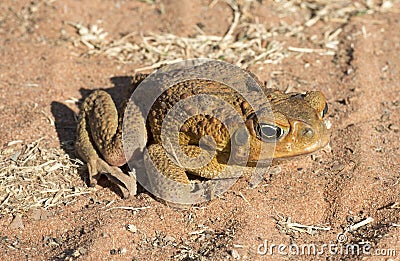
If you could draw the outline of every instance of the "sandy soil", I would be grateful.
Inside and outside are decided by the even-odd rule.
[[[399,131],[400,121],[400,5],[399,1],[381,1],[369,6],[362,1],[357,1],[358,10],[344,16],[340,14],[352,1],[339,1],[335,8],[326,6],[327,15],[319,1],[239,1],[243,18],[233,34],[241,38],[241,22],[258,22],[272,32],[269,40],[279,41],[288,55],[274,64],[251,64],[250,69],[274,88],[293,91],[320,90],[328,97],[330,110],[328,119],[332,125],[330,147],[315,154],[277,163],[259,186],[251,190],[243,179],[222,197],[206,204],[186,210],[176,210],[156,201],[144,191],[132,199],[124,200],[109,187],[100,187],[88,194],[78,197],[72,202],[51,207],[33,208],[26,211],[1,211],[0,253],[4,260],[40,259],[135,260],[270,259],[355,259],[390,260],[400,256],[400,171]],[[141,35],[170,33],[181,37],[193,37],[201,30],[207,35],[223,36],[227,32],[234,17],[233,9],[223,1],[99,1],[17,1],[3,0],[0,4],[0,50],[2,61],[0,65],[0,147],[3,155],[14,146],[8,142],[19,140],[25,145],[42,138],[39,145],[42,150],[56,148],[74,158],[72,147],[75,135],[77,106],[73,101],[87,94],[89,89],[117,87],[114,78],[123,79],[134,74],[136,68],[152,65],[148,60],[124,63],[104,55],[87,55],[88,48],[80,40],[80,35],[70,23],[97,24],[108,33],[107,39],[115,39],[132,32],[134,41],[141,42]],[[371,253],[396,251],[395,256],[372,256],[325,252],[320,255],[279,254],[276,246],[272,254],[261,255],[266,241],[270,245],[314,244],[320,252],[322,244],[355,244],[361,248],[366,242],[372,245]],[[331,36],[334,41],[331,55],[288,48],[295,47],[327,50],[323,40]],[[75,187],[86,187],[85,182],[76,173]],[[5,187],[2,192],[0,207],[6,204]],[[361,225],[357,230],[343,232],[353,224]],[[85,176],[86,168],[80,167],[78,173]],[[369,218],[374,220],[364,225],[359,223]],[[12,164],[8,157],[1,167]],[[299,229],[299,224],[312,227]],[[342,232],[346,238],[338,237]],[[131,207],[126,209],[112,207]]]

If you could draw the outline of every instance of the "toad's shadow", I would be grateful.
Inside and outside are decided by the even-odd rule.
[[[79,158],[75,151],[76,132],[78,119],[76,113],[67,106],[59,102],[53,101],[51,104],[51,111],[54,117],[56,130],[61,147],[71,159],[75,159]],[[124,76],[116,76],[116,77],[109,78],[113,85],[112,87],[104,88],[97,88],[103,90],[110,94],[115,103],[118,104],[125,98],[120,95],[126,93],[126,89],[132,84],[132,77]],[[105,187],[111,187],[113,191],[121,195],[122,195],[116,186],[115,186],[104,177],[102,177],[98,182],[99,185]],[[78,168],[78,172],[82,180],[87,184],[89,184],[89,176],[86,164],[82,167]],[[93,90],[81,88],[80,91],[82,97],[78,102],[79,105]],[[138,192],[142,192],[142,188],[139,185]],[[126,168],[122,170],[126,173]]]

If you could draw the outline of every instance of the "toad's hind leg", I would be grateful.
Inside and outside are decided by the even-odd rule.
[[[96,184],[96,177],[100,174],[105,174],[109,180],[116,184],[121,190],[124,197],[136,194],[136,178],[125,175],[117,166],[125,164],[125,158],[123,153],[121,137],[121,130],[119,126],[119,119],[117,110],[110,96],[105,91],[95,91],[89,96],[83,102],[79,119],[77,133],[76,149],[78,154],[88,165],[91,186]],[[98,152],[104,157],[105,161],[99,157]]]
[[[107,163],[114,166],[123,166],[126,162],[122,144],[122,115],[118,115],[118,111],[110,95],[104,91],[98,90],[89,96],[82,106],[87,115],[87,119],[91,136],[98,150]]]

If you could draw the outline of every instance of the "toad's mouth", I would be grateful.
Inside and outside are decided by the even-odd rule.
[[[310,144],[308,144],[303,146],[295,143],[277,144],[274,155],[274,159],[289,158],[291,158],[303,155],[308,155],[313,153],[325,147],[329,144],[329,138],[328,136],[324,137]]]
[[[251,157],[247,158],[238,156],[235,157],[235,164],[243,166],[243,165],[252,166],[265,166],[270,164],[274,160],[286,159],[293,158],[301,156],[309,155],[325,147],[329,144],[329,138],[328,137],[319,140],[315,142],[304,147],[302,147],[297,144],[277,144],[273,153],[272,152],[268,152],[262,155],[258,155],[258,157]]]

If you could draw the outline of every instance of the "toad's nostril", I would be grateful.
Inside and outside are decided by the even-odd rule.
[[[307,127],[305,128],[303,128],[301,134],[303,136],[308,138],[312,138],[314,136],[314,132],[311,128]]]

